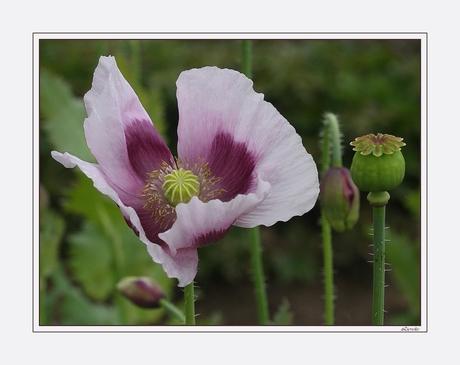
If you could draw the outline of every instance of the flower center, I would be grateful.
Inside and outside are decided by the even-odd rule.
[[[191,200],[193,196],[198,196],[200,192],[200,184],[197,176],[192,173],[192,171],[179,168],[166,175],[162,187],[164,194],[164,196],[170,205],[174,207],[181,203],[187,203]]]
[[[150,212],[155,224],[163,231],[171,226],[176,218],[175,207],[180,203],[189,203],[193,196],[197,196],[203,202],[207,202],[220,196],[225,190],[214,185],[221,181],[219,177],[213,176],[208,167],[207,163],[183,164],[181,160],[177,158],[177,163],[163,161],[158,170],[155,170],[147,174],[146,184],[141,193],[144,200],[143,208]]]

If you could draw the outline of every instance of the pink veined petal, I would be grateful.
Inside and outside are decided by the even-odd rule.
[[[169,162],[173,156],[156,130],[134,91],[122,75],[117,66],[114,57],[101,57],[95,71],[91,90],[84,97],[85,105],[89,116],[84,123],[85,134],[88,146],[106,175],[121,189],[131,193],[140,192],[145,185],[146,173],[157,169],[163,160]]]
[[[164,251],[161,246],[150,241],[146,236],[144,229],[134,208],[123,203],[118,194],[111,186],[111,182],[101,169],[99,165],[84,161],[68,153],[63,154],[56,151],[52,151],[52,157],[67,168],[71,168],[78,166],[83,173],[93,180],[94,186],[102,193],[108,196],[117,204],[125,218],[136,232],[143,243],[146,244],[148,252],[156,263],[162,264],[163,268],[169,277],[177,277],[180,281],[188,280],[194,271],[196,274],[196,264],[199,260],[195,249],[188,249],[178,250],[178,254],[173,258]]]
[[[270,191],[270,184],[266,182],[261,181],[256,192],[245,195],[240,194],[228,202],[223,202],[217,198],[208,202],[203,202],[194,196],[188,204],[178,204],[176,207],[177,218],[171,229],[158,235],[169,246],[172,256],[181,249],[186,248],[198,248],[215,242],[226,234],[228,230],[238,217],[252,210],[263,201]]]
[[[243,227],[253,227],[261,224],[269,226],[279,221],[286,221],[294,216],[303,214],[313,208],[319,193],[319,182],[317,169],[312,157],[304,148],[300,137],[286,119],[269,103],[263,100],[263,95],[253,91],[253,82],[239,72],[215,67],[205,67],[182,72],[177,81],[177,95],[179,111],[178,142],[178,153],[181,159],[194,161],[199,158],[205,161],[215,161],[220,152],[229,155],[229,149],[223,148],[221,152],[217,147],[228,144],[214,143],[223,136],[247,152],[245,160],[254,159],[254,170],[252,174],[247,174],[249,193],[258,187],[255,175],[272,185],[271,193],[253,210],[236,219],[235,225]],[[238,179],[238,158],[226,157],[224,161],[234,177]],[[226,166],[221,166],[223,172]]]

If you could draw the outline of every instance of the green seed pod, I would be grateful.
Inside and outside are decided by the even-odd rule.
[[[398,186],[403,180],[405,173],[405,160],[400,150],[405,144],[400,137],[378,133],[377,135],[371,134],[356,138],[351,144],[356,152],[353,158],[350,170],[352,178],[358,188],[364,191],[375,192],[388,191]]]
[[[164,191],[164,195],[167,200],[171,205],[175,207],[180,203],[187,203],[191,200],[193,196],[197,196],[200,191],[200,184],[197,176],[193,174],[190,170],[185,170],[182,168],[173,171],[169,174],[164,177],[164,182],[162,187]]]
[[[353,182],[348,169],[343,167],[332,167],[325,172],[321,180],[320,187],[320,201],[325,215],[332,228],[339,232],[350,229],[355,225],[359,217],[360,197],[359,190]]]

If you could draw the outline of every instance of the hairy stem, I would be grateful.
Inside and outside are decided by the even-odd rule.
[[[324,286],[325,325],[334,325],[334,290],[333,267],[333,255],[332,244],[331,229],[330,225],[325,216],[323,212],[321,213],[322,231],[323,253]]]
[[[332,146],[331,150],[323,151],[324,155],[326,155],[328,159],[331,158],[331,163],[332,167],[342,167],[342,150],[340,132],[340,128],[338,120],[336,116],[332,113],[325,113],[324,118],[325,129],[324,134],[324,139],[330,139],[327,147]],[[323,165],[323,172],[325,171]],[[324,163],[324,156],[323,161]]]
[[[265,283],[260,240],[260,231],[258,226],[249,230],[250,235],[251,247],[251,256],[253,276],[254,285],[257,304],[259,324],[264,325],[269,324],[269,316],[268,303],[266,291],[266,287]]]
[[[194,286],[194,282],[192,281],[191,283],[184,287],[184,291],[185,311],[185,324],[188,325],[195,325],[195,307]]]
[[[373,208],[373,294],[372,317],[372,325],[384,325],[384,302],[385,280],[385,221],[386,205],[389,199],[389,194],[386,192],[370,192],[367,198]]]
[[[379,207],[373,207],[373,254],[373,294],[372,325],[384,325],[384,299],[385,277],[385,206],[381,206]]]
[[[333,325],[335,320],[334,309],[334,289],[333,264],[332,230],[322,208],[321,213],[322,239],[323,253],[324,287],[325,325]],[[322,147],[322,175],[331,167],[342,167],[342,150],[340,138],[340,127],[337,117],[331,113],[325,113],[323,123],[324,125]]]

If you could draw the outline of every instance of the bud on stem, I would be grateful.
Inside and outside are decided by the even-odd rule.
[[[117,284],[117,288],[125,297],[138,306],[144,308],[160,308],[160,300],[166,296],[163,290],[157,282],[151,278],[147,277],[126,277]]]
[[[332,228],[339,232],[350,229],[355,225],[359,217],[360,197],[359,189],[356,186],[351,178],[349,170],[344,167],[332,167],[325,172],[321,180],[320,187],[320,200],[324,213]]]

